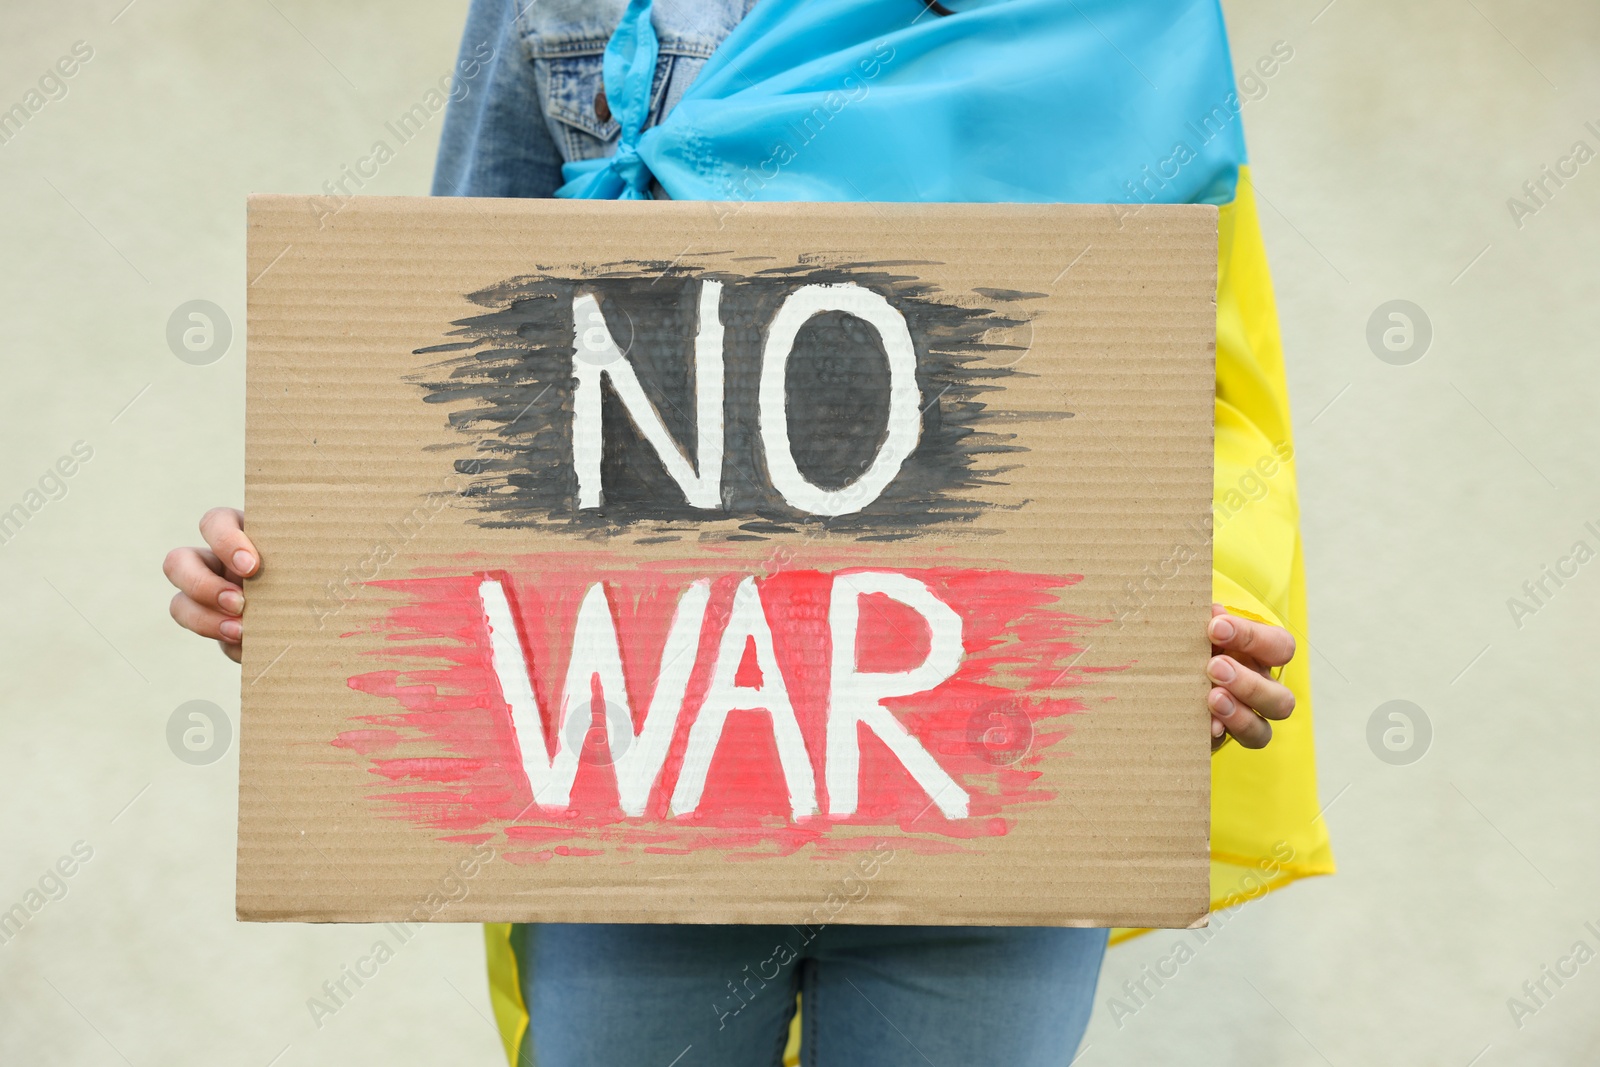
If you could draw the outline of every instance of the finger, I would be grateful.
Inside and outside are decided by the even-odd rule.
[[[1241,665],[1228,655],[1215,656],[1208,664],[1207,674],[1215,685],[1223,688],[1241,703],[1269,719],[1286,719],[1295,707],[1295,695],[1285,686]]]
[[[201,605],[218,609],[226,614],[236,616],[242,613],[244,603],[241,588],[221,574],[221,564],[209,550],[190,548],[177,548],[168,553],[162,568],[169,581],[192,600]]]
[[[242,645],[235,643],[231,643],[219,640],[217,643],[222,652],[230,659],[236,663],[242,662]]]
[[[1268,666],[1281,666],[1287,664],[1295,654],[1295,640],[1286,629],[1245,619],[1224,613],[1216,614],[1214,604],[1214,616],[1207,629],[1213,645],[1218,649],[1251,659]]]
[[[194,601],[182,592],[174,595],[169,606],[170,614],[180,626],[202,636],[237,645],[242,639],[242,624],[240,620]]]
[[[242,576],[248,577],[258,569],[260,562],[259,554],[252,543],[243,532],[243,512],[232,508],[213,508],[201,518],[200,531],[209,547],[234,571]]]
[[[1223,724],[1213,713],[1209,720],[1211,732],[1211,751],[1215,754],[1230,738]]]
[[[1271,740],[1272,732],[1270,723],[1235,699],[1223,687],[1213,687],[1208,694],[1207,703],[1212,713],[1214,722],[1220,722],[1227,733],[1232,736],[1244,747],[1255,749],[1262,748]]]

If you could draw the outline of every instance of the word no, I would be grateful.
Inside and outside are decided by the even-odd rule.
[[[914,343],[904,315],[881,295],[852,283],[817,283],[799,287],[782,303],[767,329],[759,380],[759,432],[771,484],[790,506],[822,517],[852,514],[871,504],[894,479],[920,439],[921,415]],[[722,283],[707,279],[701,284],[698,325],[694,346],[696,461],[692,463],[672,436],[613,337],[594,295],[582,292],[574,297],[574,399],[572,460],[577,478],[579,509],[600,508],[602,497],[602,381],[608,381],[632,422],[690,505],[707,510],[721,509],[724,444],[724,339],[720,313]],[[890,376],[887,431],[873,459],[852,483],[828,490],[807,479],[796,464],[788,426],[786,371],[799,331],[814,315],[840,311],[871,325],[883,344]]]

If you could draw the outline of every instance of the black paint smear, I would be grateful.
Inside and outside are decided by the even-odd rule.
[[[986,354],[1016,349],[984,338],[1028,321],[1018,304],[1043,295],[990,289],[976,291],[993,307],[956,304],[926,280],[892,269],[927,265],[901,262],[772,268],[741,277],[688,266],[634,261],[603,266],[582,277],[542,274],[512,279],[468,296],[486,312],[454,322],[453,341],[416,352],[453,355],[413,378],[426,389],[426,402],[447,406],[450,425],[476,439],[478,457],[455,465],[472,479],[462,495],[480,508],[480,526],[520,528],[554,524],[603,536],[628,531],[643,544],[683,538],[758,540],[820,527],[870,541],[909,538],[930,525],[977,520],[989,508],[974,491],[999,482],[1024,450],[1003,427],[1020,419],[1066,418],[1070,412],[1022,415],[990,406],[1006,379],[1028,376],[1012,367],[993,367]],[[769,483],[758,423],[760,359],[767,328],[782,302],[803,284],[850,282],[881,294],[905,316],[916,348],[922,421],[919,443],[884,492],[861,512],[828,518],[792,508]],[[693,359],[702,278],[723,282],[725,451],[720,512],[689,506],[606,382],[603,393],[602,504],[579,511],[571,445],[574,342],[571,303],[578,292],[595,294],[610,332],[672,435],[697,468]],[[827,490],[847,486],[867,468],[886,436],[889,377],[882,341],[869,325],[842,312],[815,315],[799,332],[787,369],[789,430],[796,464],[809,481]],[[734,533],[704,525],[727,517],[742,521]]]
[[[869,323],[837,310],[813,316],[797,333],[794,349],[786,367],[787,427],[795,464],[807,481],[829,491],[844,488],[864,473],[888,437],[889,362],[879,334]]]

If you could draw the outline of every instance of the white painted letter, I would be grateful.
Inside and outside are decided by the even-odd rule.
[[[555,755],[550,756],[528,666],[520,643],[518,626],[500,581],[489,579],[480,582],[479,591],[490,633],[491,662],[512,719],[513,733],[521,754],[522,765],[536,803],[545,808],[567,808],[583,741],[592,724],[591,681],[598,675],[603,696],[607,740],[617,779],[620,805],[626,815],[641,815],[663,764],[682,706],[709,597],[709,581],[694,582],[680,598],[665,642],[657,681],[644,727],[635,734],[615,626],[601,583],[590,586],[579,609],[557,723]]]
[[[826,781],[830,815],[849,815],[857,809],[859,777],[859,725],[864,725],[877,734],[948,819],[966,818],[969,796],[881,702],[883,698],[911,695],[934,688],[955,673],[963,660],[962,621],[955,611],[935,597],[924,584],[901,574],[870,572],[836,575],[832,589],[829,618],[832,647],[826,757]],[[861,596],[871,593],[884,594],[919,613],[929,626],[930,642],[929,654],[921,665],[903,672],[858,673],[855,659]]]
[[[662,657],[646,720],[636,735],[632,734],[631,713],[628,722],[613,726],[608,719],[608,734],[619,791],[620,805],[625,814],[640,817],[661,771],[680,716],[689,679],[694,666],[710,592],[709,579],[694,582],[680,598],[663,648]],[[633,739],[619,751],[619,742],[625,738],[618,725]]]
[[[602,416],[602,378],[609,378],[630,419],[657,454],[667,474],[676,482],[690,505],[706,509],[720,508],[723,452],[723,329],[719,314],[721,282],[707,280],[702,282],[695,356],[697,463],[692,466],[667,430],[657,408],[644,393],[633,368],[612,337],[594,295],[585,293],[574,296],[574,408],[572,430],[573,461],[579,488],[579,508],[598,508],[601,500]]]
[[[921,424],[920,396],[916,382],[916,354],[906,318],[881,295],[851,283],[806,285],[796,290],[786,300],[771,323],[764,349],[759,391],[759,424],[771,483],[791,506],[820,516],[856,513],[876,499],[895,477],[919,441]],[[813,316],[828,311],[842,311],[875,327],[884,345],[890,376],[890,392],[886,439],[871,465],[855,482],[836,490],[824,490],[805,478],[794,461],[788,430],[786,367],[799,331]]]
[[[685,757],[671,802],[672,815],[692,813],[700,802],[713,755],[720,741],[730,710],[767,710],[771,719],[779,757],[795,818],[817,813],[815,780],[805,744],[774,653],[773,642],[753,578],[746,578],[738,585],[707,691],[689,736]],[[760,687],[737,686],[735,679],[747,646],[752,639],[762,680]]]

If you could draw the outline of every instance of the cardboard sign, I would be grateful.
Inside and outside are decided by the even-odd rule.
[[[311,198],[255,197],[250,203],[246,521],[266,564],[247,590],[237,907],[242,919],[1086,925],[1190,926],[1207,914],[1209,757],[1205,623],[1209,616],[1216,210],[1208,207],[1025,205],[745,205],[358,198],[328,221]]]

